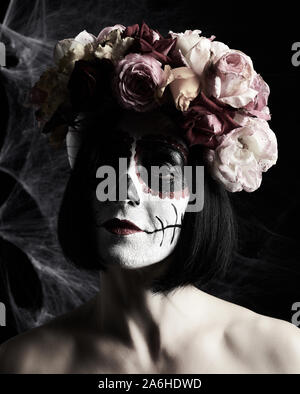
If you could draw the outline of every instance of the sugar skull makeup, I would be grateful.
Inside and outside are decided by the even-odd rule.
[[[110,165],[116,169],[117,180],[126,177],[127,183],[127,195],[124,200],[110,201],[99,201],[93,187],[93,209],[95,232],[99,256],[109,263],[118,263],[130,268],[137,268],[153,264],[163,260],[171,254],[175,247],[179,237],[183,219],[189,199],[189,191],[183,175],[188,153],[186,146],[182,139],[174,134],[174,126],[167,122],[167,118],[161,115],[137,114],[126,114],[107,140],[104,152],[99,161],[99,165]],[[118,163],[120,157],[127,158],[127,167],[124,172],[120,172]],[[150,171],[153,166],[164,168],[162,172]],[[102,180],[94,178],[93,183],[97,187]],[[118,185],[117,181],[116,190],[118,195]]]

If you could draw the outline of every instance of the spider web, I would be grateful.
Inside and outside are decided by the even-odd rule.
[[[127,25],[150,20],[153,28],[159,28],[163,34],[169,31],[173,18],[179,27],[178,6],[170,8],[168,21],[164,13],[154,2],[140,1],[96,1],[92,0],[80,3],[80,11],[76,0],[61,1],[53,0],[11,0],[2,24],[0,24],[0,41],[4,43],[6,48],[6,57],[16,59],[15,64],[2,67],[0,74],[6,93],[9,111],[4,140],[0,153],[0,172],[7,174],[15,180],[15,184],[6,200],[0,207],[0,238],[20,249],[27,256],[40,281],[42,290],[42,306],[38,311],[19,306],[11,289],[11,281],[7,283],[10,306],[17,324],[17,330],[20,332],[41,324],[60,314],[72,309],[93,296],[98,290],[98,274],[79,270],[65,260],[58,242],[56,229],[59,207],[70,172],[66,149],[55,149],[50,146],[45,135],[39,132],[34,115],[34,109],[28,106],[28,93],[43,71],[53,65],[53,49],[56,42],[64,38],[74,37],[83,29],[97,36],[103,27],[120,23]]]

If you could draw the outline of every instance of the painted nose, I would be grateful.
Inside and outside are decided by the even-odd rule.
[[[118,166],[121,170],[119,173],[119,181],[117,186],[118,190],[119,201],[125,201],[132,205],[139,205],[141,201],[138,188],[139,186],[139,182],[137,178],[135,165],[134,152],[133,152],[128,162],[128,157],[123,165]]]
[[[121,190],[118,191],[119,201],[125,201],[130,204],[133,205],[139,205],[140,203],[140,197],[136,186],[133,180],[131,171],[128,171],[122,175],[121,176],[119,181],[119,185]]]
[[[136,187],[130,175],[128,173],[127,176],[127,186],[128,184],[127,191],[127,197],[126,202],[127,200],[129,204],[135,205],[139,205],[140,203],[140,198]]]

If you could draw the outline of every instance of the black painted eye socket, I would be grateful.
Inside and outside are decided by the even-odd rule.
[[[155,168],[144,167],[140,165],[137,166],[137,173],[140,178],[151,190],[156,191],[167,193],[172,192],[183,190],[186,186],[184,175],[181,168],[163,164],[162,166],[158,166]]]
[[[145,138],[137,141],[135,158],[136,168],[136,172],[142,182],[152,190],[166,193],[180,191],[187,187],[187,183],[184,174],[184,166],[187,158],[177,146],[160,139],[150,139]],[[112,131],[111,135],[106,136],[103,147],[96,153],[94,163],[89,173],[88,182],[88,186],[94,191],[102,179],[96,178],[97,169],[102,166],[111,166],[115,171],[117,183],[116,187],[118,190],[118,181],[120,177],[125,176],[122,169],[120,173],[120,158],[127,159],[127,169],[132,152],[132,144],[134,140],[128,133]]]
[[[136,148],[136,166],[138,175],[142,180],[151,190],[167,193],[183,190],[187,185],[184,176],[184,170],[185,158],[181,152],[170,145],[161,141],[138,140]]]

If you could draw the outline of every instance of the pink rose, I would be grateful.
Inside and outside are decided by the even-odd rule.
[[[250,86],[250,87],[258,92],[254,99],[243,108],[250,114],[255,116],[266,120],[270,120],[270,116],[268,106],[267,108],[268,103],[268,99],[270,92],[269,86],[268,85],[259,74],[256,74]]]
[[[155,99],[157,91],[164,82],[164,77],[165,75],[160,62],[151,56],[132,53],[128,55],[118,63],[117,70],[118,79],[117,80],[117,88],[119,91],[119,98],[123,106],[127,108],[133,108],[134,110],[142,112],[151,109],[156,103]]]
[[[235,108],[241,108],[245,106],[253,100],[257,94],[257,91],[252,88],[251,84],[255,74],[250,57],[239,51],[234,50],[230,50],[222,55],[216,62],[211,65],[207,71],[205,86],[205,91],[208,96],[213,96],[223,102]]]
[[[206,157],[213,178],[221,182],[228,191],[233,192],[244,190],[248,192],[254,191],[260,186],[262,178],[262,172],[267,171],[270,167],[276,163],[278,154],[277,149],[277,140],[275,135],[265,120],[238,115],[234,118],[242,126],[235,129],[226,135],[220,136],[219,145],[215,150],[208,150]]]

